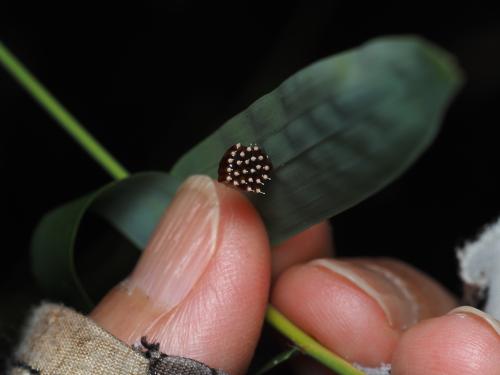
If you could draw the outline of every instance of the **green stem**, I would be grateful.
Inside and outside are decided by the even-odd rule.
[[[5,68],[51,116],[55,119],[58,124],[72,136],[89,155],[115,179],[122,179],[128,176],[129,172],[71,115],[64,107],[23,65],[7,48],[0,40],[0,62]]]
[[[28,92],[56,121],[65,130],[73,137],[90,156],[116,180],[126,178],[130,174],[57,100],[42,85],[0,41],[0,62],[6,69]],[[273,307],[269,304],[266,316],[267,322],[296,344],[300,349],[326,366],[342,375],[364,375],[361,371],[354,368],[350,364],[321,345],[297,327]]]
[[[282,314],[272,306],[268,305],[266,316],[266,321],[292,341],[307,354],[326,366],[342,375],[363,375],[363,372],[355,368],[349,363],[320,344],[311,337],[297,327]]]

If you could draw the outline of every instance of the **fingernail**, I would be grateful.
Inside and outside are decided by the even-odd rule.
[[[312,262],[310,264],[322,267],[347,279],[377,302],[377,303],[384,312],[388,322],[391,326],[400,329],[405,329],[414,324],[418,321],[418,305],[414,298],[405,286],[404,281],[389,271],[379,266],[369,267],[364,267],[343,261],[327,259],[320,259]]]
[[[500,336],[500,321],[496,320],[490,315],[480,310],[470,306],[460,306],[450,311],[447,315],[459,315],[463,316],[469,314],[481,319],[484,322],[491,326],[496,333]]]
[[[145,252],[127,283],[127,287],[139,288],[147,297],[155,299],[163,308],[168,310],[179,304],[187,295],[200,278],[215,253],[219,221],[219,201],[215,185],[212,179],[206,176],[192,176],[181,186],[160,222]]]

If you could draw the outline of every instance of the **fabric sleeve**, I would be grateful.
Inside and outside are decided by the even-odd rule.
[[[135,350],[122,342],[100,327],[89,318],[69,308],[56,304],[46,303],[34,310],[26,325],[18,348],[14,354],[9,371],[9,375],[23,375],[30,374],[49,375],[82,374],[109,375],[226,375],[223,371],[212,369],[200,362],[191,359],[163,354],[159,351],[158,346],[153,344],[142,350]]]

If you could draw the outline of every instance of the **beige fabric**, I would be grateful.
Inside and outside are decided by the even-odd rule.
[[[95,324],[92,320],[64,306],[53,304],[44,304],[35,310],[27,325],[22,339],[14,359],[28,365],[43,375],[63,375],[68,374],[81,375],[85,374],[108,375],[114,374],[127,375],[144,375],[148,374],[149,361],[141,354],[133,350]],[[20,375],[30,374],[29,370],[16,367],[10,371],[10,375]]]

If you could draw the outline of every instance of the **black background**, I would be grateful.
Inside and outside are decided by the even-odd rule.
[[[178,0],[167,2],[153,1],[130,5],[93,5],[87,2],[70,2],[64,7],[52,7],[43,2],[29,5],[3,1],[0,7],[0,38],[99,140],[132,172],[151,169],[168,170],[179,156],[233,115],[301,68],[320,58],[360,44],[370,38],[384,34],[417,33],[446,48],[457,56],[468,77],[467,84],[450,108],[438,139],[419,161],[391,186],[333,220],[338,253],[343,256],[372,255],[394,256],[425,270],[458,294],[460,290],[454,250],[497,216],[500,210],[500,198],[498,110],[500,106],[500,13],[484,6],[459,5],[441,10],[415,2],[388,3],[368,6],[361,2],[312,1],[208,3]],[[39,298],[30,275],[28,260],[29,240],[36,222],[49,209],[80,196],[108,182],[109,178],[0,67],[0,152],[2,216],[0,247],[0,286],[2,310],[12,312],[1,316],[0,348],[4,351],[15,335],[16,328],[33,296]]]

